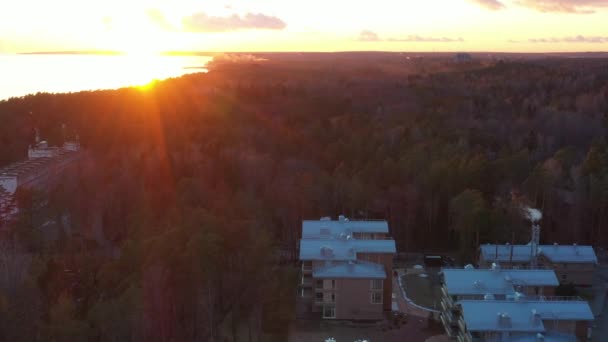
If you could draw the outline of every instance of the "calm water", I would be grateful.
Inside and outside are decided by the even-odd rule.
[[[206,72],[202,68],[213,58],[201,56],[149,56],[145,57],[129,56],[75,55],[0,55],[0,100],[38,92],[74,92],[83,90],[112,89],[129,86],[144,85],[156,79],[164,79],[197,72]]]

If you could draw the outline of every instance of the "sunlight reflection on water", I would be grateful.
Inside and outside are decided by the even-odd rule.
[[[130,86],[144,85],[154,80],[160,80],[192,73],[205,72],[204,66],[213,58],[202,56],[141,56],[119,55],[0,55],[0,100],[38,92],[49,92],[53,93],[103,89],[112,89]]]

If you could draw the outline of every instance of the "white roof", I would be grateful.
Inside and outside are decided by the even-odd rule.
[[[570,263],[597,263],[597,258],[592,246],[562,245],[538,245],[538,253],[548,258],[551,262]],[[490,261],[508,262],[511,260],[514,262],[530,262],[532,255],[532,250],[530,245],[492,245],[489,244],[480,246],[482,260]]]
[[[587,302],[583,301],[531,301],[523,300],[519,301],[481,300],[463,300],[459,302],[463,311],[463,318],[466,324],[468,331],[478,332],[489,331],[498,331],[525,332],[542,333],[546,331],[542,321],[592,321],[594,317]],[[507,316],[509,323],[504,323],[499,319],[498,314],[503,314]],[[540,316],[540,323],[533,320],[533,312],[537,312]]]
[[[321,265],[313,267],[313,277],[316,279],[337,279],[341,278],[354,279],[386,279],[387,275],[384,269],[383,265],[369,262],[360,262],[362,261],[352,262],[341,261],[335,262],[331,261],[325,265]]]
[[[549,333],[542,334],[544,338],[542,341],[545,342],[577,342],[578,340],[576,336],[574,335],[559,333],[553,333],[549,332]],[[537,333],[528,333],[526,334],[515,334],[508,339],[508,342],[539,342],[538,335]]]
[[[388,225],[387,221],[368,221],[348,220],[346,217],[341,220],[305,220],[302,224],[302,238],[327,238],[328,236],[336,237],[343,233],[350,234],[357,232],[364,233],[388,233]]]
[[[553,270],[514,270],[472,269],[443,269],[444,283],[450,295],[480,295],[491,294],[495,295],[506,294],[514,294],[515,290],[514,286],[558,286],[559,282]]]
[[[312,240],[302,239],[300,242],[300,260],[341,260],[345,261],[352,260],[356,260],[356,253],[383,253],[391,254],[396,253],[395,240],[368,240],[340,239],[318,240]]]

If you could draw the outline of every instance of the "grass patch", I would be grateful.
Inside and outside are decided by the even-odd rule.
[[[436,309],[440,309],[441,289],[437,275],[430,275],[426,278],[421,277],[417,274],[407,274],[402,277],[404,288],[408,297],[416,304],[427,308]]]

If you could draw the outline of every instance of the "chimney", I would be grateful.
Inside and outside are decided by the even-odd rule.
[[[531,322],[534,327],[536,327],[540,326],[542,322],[540,313],[538,313],[536,309],[532,309],[531,314]]]

